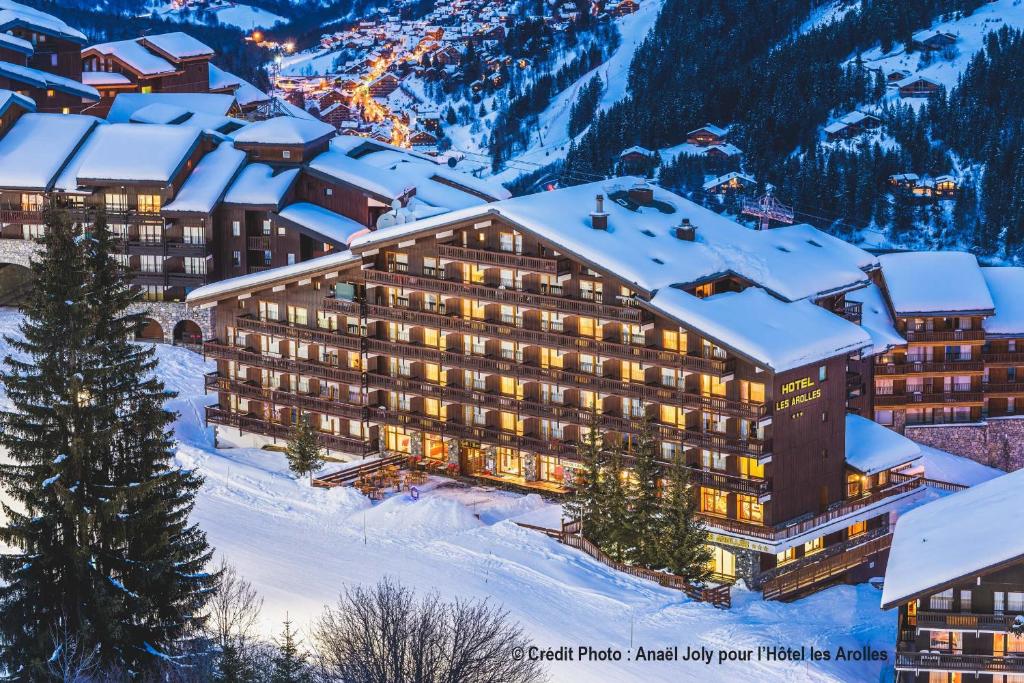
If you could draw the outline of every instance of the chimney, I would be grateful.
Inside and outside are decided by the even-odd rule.
[[[676,236],[679,240],[694,242],[696,235],[696,227],[692,225],[688,218],[683,218],[680,225],[675,230]]]
[[[653,189],[648,183],[639,183],[629,189],[627,193],[629,200],[638,205],[643,206],[648,206],[653,204]]]
[[[608,230],[608,214],[604,210],[603,206],[604,202],[604,197],[601,193],[596,196],[596,204],[595,211],[591,213],[591,225],[594,230]]]

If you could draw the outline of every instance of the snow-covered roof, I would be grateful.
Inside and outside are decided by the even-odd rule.
[[[90,116],[35,113],[26,113],[19,118],[11,129],[0,140],[0,188],[35,190],[41,191],[49,189],[57,174],[97,123],[98,119]]]
[[[16,104],[30,112],[36,111],[36,103],[29,97],[13,91],[5,89],[0,89],[0,115],[2,115],[12,106]]]
[[[242,79],[222,69],[211,62],[208,64],[209,86],[211,90],[217,90],[236,87],[241,85]]]
[[[651,157],[655,156],[655,152],[642,146],[633,146],[623,150],[620,154],[620,158],[626,156],[633,154],[638,154],[644,156]]]
[[[704,183],[702,187],[705,191],[711,189],[734,179],[739,179],[751,184],[757,183],[755,179],[749,175],[738,172],[731,172],[720,176],[716,177]]]
[[[9,62],[0,61],[0,75],[36,88],[53,89],[92,101],[98,100],[100,96],[96,89],[77,81],[27,66],[16,65]]]
[[[114,86],[131,85],[131,81],[128,77],[121,73],[115,72],[91,71],[82,71],[82,83],[91,86]]]
[[[346,246],[353,236],[369,230],[364,225],[352,219],[311,203],[305,202],[299,202],[285,207],[278,212],[279,217],[318,237],[322,241],[338,246]]]
[[[753,286],[741,292],[727,292],[702,299],[672,287],[658,290],[648,305],[676,320],[685,327],[692,327],[722,345],[778,373],[829,358],[861,350],[870,344],[870,338],[860,327],[808,301],[784,302]]]
[[[200,113],[221,116],[227,115],[235,101],[233,96],[228,94],[192,93],[119,93],[114,99],[107,117],[110,123],[128,123],[137,111],[153,105],[161,105],[174,108],[180,112]]]
[[[289,265],[227,279],[197,288],[188,294],[186,301],[191,305],[217,300],[233,293],[250,291],[268,286],[273,283],[304,277],[322,271],[326,271],[359,262],[360,258],[348,250],[332,252],[323,256]]]
[[[494,215],[535,234],[585,261],[649,292],[675,284],[694,284],[732,272],[789,301],[836,292],[868,283],[864,270],[876,266],[877,259],[863,250],[804,224],[764,231],[751,230],[727,218],[661,188],[654,187],[655,206],[627,207],[624,197],[627,190],[643,180],[626,177],[504,200],[381,230],[352,241],[355,249],[421,232],[431,232],[447,224]],[[607,195],[603,210],[608,214],[608,230],[593,230],[590,218],[597,194]],[[686,218],[697,229],[694,242],[677,239],[675,229]]]
[[[922,456],[920,445],[904,436],[867,418],[852,414],[846,414],[845,421],[846,464],[865,475],[870,475],[915,461]]]
[[[895,82],[895,85],[902,88],[920,81],[926,82],[936,86],[941,85],[938,81],[932,78],[918,74],[913,74]]]
[[[174,65],[162,57],[146,48],[134,39],[96,44],[83,50],[83,54],[93,51],[116,59],[132,70],[140,75],[148,77],[175,73],[176,69]]]
[[[689,135],[702,131],[706,131],[719,137],[727,135],[729,131],[729,128],[725,128],[709,123],[708,123],[698,128],[690,131],[686,134]]]
[[[911,252],[880,255],[879,260],[892,308],[898,317],[925,314],[937,315],[949,314],[991,313],[995,306],[975,256],[969,253],[948,251],[944,252]]]
[[[116,181],[168,183],[198,143],[202,131],[193,128],[170,125],[111,124],[97,128],[89,140],[86,154],[78,171],[78,184],[86,184],[91,181]]]
[[[266,164],[260,163],[253,163],[246,166],[237,176],[225,195],[223,201],[228,204],[277,207],[297,177],[300,169],[288,169],[276,174],[273,168]]]
[[[81,44],[85,43],[87,39],[85,35],[54,16],[36,9],[11,0],[0,0],[0,32],[4,32],[13,27],[20,26],[31,28],[40,33],[62,38]]]
[[[872,356],[884,353],[893,347],[906,344],[906,340],[900,335],[896,328],[890,312],[882,293],[878,286],[872,283],[865,287],[846,293],[846,300],[861,303],[862,307],[861,325],[871,338],[873,346],[869,352]]]
[[[240,86],[235,90],[234,95],[239,106],[244,107],[260,102],[270,101],[271,97],[248,82],[243,80]]]
[[[1024,267],[986,267],[981,269],[995,306],[995,314],[983,320],[983,327],[987,335],[1024,336]]]
[[[333,147],[316,157],[308,164],[310,169],[392,201],[403,196],[415,185],[401,175],[368,164],[359,159],[353,159],[341,148]]]
[[[955,38],[953,34],[948,33],[931,29],[924,29],[913,34],[912,39],[917,42],[924,42],[934,37],[941,36]]]
[[[182,60],[199,57],[214,56],[214,50],[197,39],[183,32],[171,32],[162,34],[146,36],[140,39],[143,44],[154,47],[159,51],[177,60]]]
[[[0,48],[18,52],[28,56],[32,55],[34,51],[32,43],[23,39],[17,37],[8,33],[0,32]]]
[[[837,133],[849,127],[849,124],[841,121],[836,121],[831,123],[824,127],[824,131],[827,133]]]
[[[290,145],[307,144],[328,136],[336,134],[335,128],[331,125],[318,120],[302,119],[290,116],[279,116],[249,124],[234,134],[234,140],[239,143],[248,144],[263,144]]]
[[[993,479],[919,507],[904,514],[897,520],[886,572],[882,597],[882,607],[887,609],[914,598],[941,590],[951,583],[981,574],[986,570],[1008,562],[1024,559],[1024,533],[993,533],[994,529],[1007,525],[1014,525],[1020,514],[1021,492],[1024,487],[1024,468]]]
[[[212,151],[205,155],[196,166],[173,200],[164,207],[165,212],[184,212],[208,214],[212,212],[218,201],[223,197],[228,185],[234,178],[245,161],[246,157],[245,153],[234,148],[231,142],[225,141]]]

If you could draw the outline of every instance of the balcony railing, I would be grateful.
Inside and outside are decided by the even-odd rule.
[[[985,614],[924,611],[917,614],[917,628],[944,630],[985,631],[1000,633],[1007,633],[1017,617],[1017,614]]]
[[[840,546],[839,552],[828,552],[829,549],[798,562],[780,567],[778,574],[765,581],[762,587],[764,599],[777,599],[795,595],[811,587],[864,564],[877,555],[888,550],[891,544],[892,535],[887,528],[849,541]]]
[[[240,363],[254,367],[271,369],[323,378],[351,385],[361,385],[362,377],[360,372],[324,363],[303,359],[276,357],[242,348],[227,345],[214,341],[207,341],[203,343],[203,356],[221,360],[234,360]]]
[[[255,251],[265,251],[271,249],[271,236],[247,236],[247,249]]]
[[[903,363],[877,364],[874,369],[876,375],[900,375],[920,373],[947,373],[952,374],[962,372],[980,372],[984,370],[984,362],[979,359],[954,359],[927,361],[910,361]]]
[[[206,423],[234,427],[241,431],[245,431],[283,439],[287,439],[291,436],[292,425],[269,421],[253,415],[234,413],[215,406],[206,406]],[[334,450],[360,455],[365,455],[376,451],[376,449],[362,440],[322,432],[318,432],[317,436],[321,445]]]
[[[363,273],[366,283],[379,284],[452,295],[465,296],[497,302],[596,317],[633,322],[641,322],[641,310],[638,308],[597,303],[552,296],[515,289],[501,289],[480,284],[465,283],[461,279],[455,280],[432,278],[372,270],[368,270]]]
[[[988,364],[997,364],[1024,365],[1024,352],[991,352],[987,351],[982,353],[982,359]]]
[[[985,394],[993,394],[1010,393],[1008,394],[1024,393],[1024,382],[1016,382],[1012,383],[985,383],[982,385],[982,389]]]
[[[906,338],[908,342],[948,342],[971,341],[982,341],[986,338],[984,330],[978,330],[908,330],[906,333]]]
[[[934,651],[930,652],[896,652],[895,665],[896,670],[953,672],[970,673],[994,673],[1019,674],[1024,673],[1024,653],[1010,654],[1003,656],[942,653]]]
[[[235,325],[240,329],[285,338],[293,338],[356,351],[360,350],[360,339],[358,335],[348,335],[342,332],[329,330],[277,321],[266,320],[245,316],[235,318]]]
[[[553,274],[557,273],[557,260],[505,252],[498,252],[443,244],[437,246],[439,256],[456,260],[539,272]]]
[[[218,391],[235,394],[247,398],[279,405],[297,407],[325,414],[358,421],[366,419],[366,407],[344,402],[338,399],[309,394],[301,394],[262,386],[252,382],[228,378],[212,373],[206,377],[207,387]]]

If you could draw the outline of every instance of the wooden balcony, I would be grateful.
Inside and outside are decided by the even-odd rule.
[[[360,302],[348,299],[341,299],[331,296],[324,299],[321,305],[326,310],[352,316],[360,316],[363,312],[363,306]]]
[[[837,304],[832,309],[835,314],[857,324],[861,324],[862,314],[862,303],[854,301],[845,301]]]
[[[1014,395],[1024,393],[1024,382],[1017,382],[1013,383],[984,383],[981,388],[986,396],[993,395]]]
[[[164,242],[159,240],[129,240],[124,244],[128,254],[137,255],[164,255],[166,250]]]
[[[169,256],[180,256],[203,257],[207,255],[207,245],[203,244],[175,241],[164,242]]]
[[[875,394],[875,404],[881,406],[918,405],[945,405],[982,404],[984,400],[983,393],[975,391],[953,391],[949,392],[922,392],[895,394]]]
[[[217,360],[232,360],[246,365],[327,379],[352,386],[360,386],[362,379],[361,373],[354,370],[308,360],[292,358],[277,357],[252,351],[247,349],[227,345],[214,341],[203,342],[203,356]]]
[[[1024,653],[1010,654],[1005,656],[962,654],[931,652],[896,652],[895,669],[899,671],[912,671],[916,672],[927,671],[952,672],[983,674],[1024,674]]]
[[[959,630],[975,632],[981,631],[999,633],[1007,633],[1017,616],[1016,614],[986,614],[918,611],[916,625],[918,629]]]
[[[211,377],[207,376],[207,386],[221,392],[230,393],[247,398],[277,405],[296,407],[324,414],[359,421],[366,419],[366,407],[315,395],[301,394],[259,386],[255,383],[228,378],[213,373],[213,385],[209,384]]]
[[[215,406],[206,406],[206,423],[238,428],[239,430],[283,439],[289,439],[291,432],[291,425],[268,421],[257,416],[230,412]],[[357,455],[367,455],[376,451],[373,447],[362,440],[322,432],[318,432],[318,438],[321,445],[330,449]]]
[[[779,572],[763,583],[762,587],[764,599],[783,599],[797,597],[811,587],[841,575],[852,569],[864,564],[881,553],[888,551],[893,535],[886,530],[882,535],[867,534],[860,538],[852,539],[840,546],[841,550],[829,553],[827,548],[823,552],[782,567]]]
[[[908,342],[935,342],[939,343],[971,341],[984,341],[985,337],[985,331],[980,330],[923,330],[919,331],[911,330],[906,331],[905,336]]]
[[[158,272],[135,270],[127,272],[132,284],[140,286],[167,286],[167,274],[163,272]]]
[[[982,352],[982,358],[987,365],[1014,366],[1024,366],[1024,352]]]
[[[895,364],[876,364],[874,368],[875,374],[885,376],[919,374],[944,374],[977,373],[984,372],[984,361],[980,359],[947,359],[949,360],[925,361],[912,361]]]
[[[168,286],[188,287],[191,288],[198,287],[208,282],[208,275],[195,273],[177,272],[172,271],[166,273]]]
[[[246,239],[247,249],[254,251],[265,251],[271,249],[271,236],[248,236]]]
[[[771,493],[772,483],[770,478],[762,479],[756,479],[746,478],[697,467],[689,466],[690,478],[692,483],[759,497],[767,496]]]
[[[642,318],[641,308],[613,305],[554,296],[514,289],[505,289],[479,284],[466,283],[461,280],[451,280],[372,270],[363,271],[365,281],[369,284],[376,284],[478,299],[494,302],[562,312],[577,315],[630,322],[640,322]]]
[[[450,315],[398,306],[387,306],[376,304],[366,304],[365,309],[366,318],[373,320],[386,320],[501,339],[512,340],[553,348],[568,349],[579,352],[628,360],[665,367],[678,368],[720,376],[734,372],[735,361],[689,355],[667,350],[650,348],[642,345],[625,344],[537,330],[531,330],[516,326],[486,321],[468,320],[458,315]]]
[[[528,256],[508,252],[473,249],[455,245],[442,244],[437,246],[438,254],[441,258],[447,258],[460,261],[553,274],[557,274],[557,259]]]
[[[288,322],[265,320],[248,316],[235,317],[235,324],[238,329],[284,338],[313,342],[339,348],[355,351],[359,351],[361,347],[360,337],[356,335],[349,335],[343,332],[287,323]]]

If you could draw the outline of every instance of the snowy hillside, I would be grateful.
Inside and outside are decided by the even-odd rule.
[[[879,592],[868,585],[836,587],[792,604],[762,601],[759,594],[734,589],[734,609],[725,611],[687,601],[680,593],[613,571],[585,555],[511,522],[517,518],[541,525],[557,525],[560,509],[540,498],[471,487],[438,478],[425,486],[418,502],[401,493],[375,505],[352,488],[320,490],[294,480],[287,472],[282,454],[252,449],[217,450],[202,419],[203,407],[214,399],[203,395],[202,373],[213,368],[192,351],[159,345],[160,377],[179,395],[168,403],[177,413],[178,463],[198,469],[206,477],[194,514],[213,546],[249,579],[266,599],[262,627],[268,635],[275,633],[287,612],[298,626],[308,624],[345,584],[374,582],[383,575],[392,575],[421,591],[436,590],[445,596],[488,597],[501,602],[541,646],[648,647],[677,646],[726,650],[770,645],[892,649],[896,615],[879,611]],[[554,664],[549,669],[554,681],[819,681],[877,681],[883,675],[884,663],[821,662],[704,664],[676,663]],[[14,333],[20,316],[10,310],[0,310],[0,333]],[[962,471],[963,460],[945,455],[946,474]],[[987,474],[967,465],[977,478]],[[4,343],[0,356],[11,351]]]
[[[201,10],[179,9],[170,4],[165,5],[155,10],[154,14],[159,17],[171,21],[209,25],[214,23],[238,28],[244,31],[249,31],[259,28],[269,28],[281,23],[287,23],[288,19],[261,8],[253,6],[231,2],[213,2]]]

